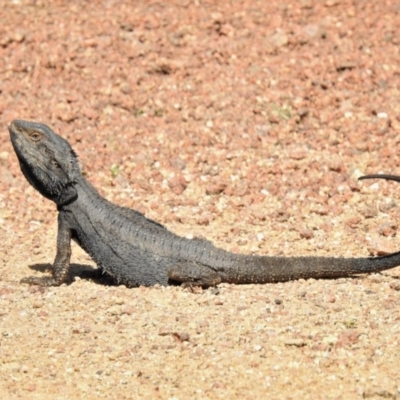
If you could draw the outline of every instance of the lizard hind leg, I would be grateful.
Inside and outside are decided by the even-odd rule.
[[[181,261],[176,263],[169,267],[167,272],[169,280],[173,282],[180,282],[184,286],[197,286],[206,287],[215,286],[221,283],[221,279],[220,275],[211,268],[203,264],[198,263],[193,261]]]

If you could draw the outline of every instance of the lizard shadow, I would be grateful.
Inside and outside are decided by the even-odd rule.
[[[98,284],[106,286],[116,286],[118,285],[114,278],[108,274],[103,272],[100,268],[95,268],[91,265],[79,264],[75,263],[71,263],[69,268],[69,272],[65,284],[69,286],[74,283],[76,277],[77,277],[83,280],[88,280],[93,281]],[[48,263],[40,263],[27,266],[32,270],[42,273],[51,272],[53,268],[52,264]]]
[[[64,283],[69,286],[75,282],[75,278],[77,277],[83,280],[88,280],[104,286],[118,286],[122,283],[118,283],[115,278],[110,275],[99,268],[96,268],[91,265],[79,264],[75,263],[71,263],[69,267],[69,272],[67,277]],[[49,263],[39,263],[37,264],[33,264],[28,266],[31,270],[45,274],[51,272],[53,269],[53,265]],[[169,281],[169,285],[176,286],[181,286],[180,282],[173,281]],[[129,288],[134,287],[134,286],[125,285]]]

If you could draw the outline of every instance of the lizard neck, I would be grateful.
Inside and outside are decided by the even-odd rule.
[[[75,186],[77,194],[75,198],[70,201],[58,205],[58,211],[73,211],[77,209],[86,214],[90,214],[94,210],[109,208],[113,206],[110,202],[100,195],[96,188],[91,185],[83,176],[80,176]]]

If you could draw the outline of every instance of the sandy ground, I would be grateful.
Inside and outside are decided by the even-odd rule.
[[[400,269],[350,279],[301,281],[261,285],[221,285],[216,289],[190,291],[177,287],[126,288],[83,279],[81,272],[95,265],[79,247],[73,246],[72,283],[47,289],[18,284],[23,276],[46,273],[55,255],[56,208],[32,189],[21,174],[6,128],[14,117],[44,122],[70,141],[79,155],[86,176],[110,201],[139,210],[182,236],[207,238],[219,246],[234,252],[288,256],[293,255],[367,256],[392,252],[400,248],[398,229],[400,193],[395,182],[356,180],[361,174],[382,172],[400,174],[398,145],[400,141],[400,7],[397,1],[199,1],[78,2],[0,1],[0,37],[0,233],[3,237],[0,264],[0,396],[6,399],[140,399],[145,398],[176,399],[273,399],[399,398]]]

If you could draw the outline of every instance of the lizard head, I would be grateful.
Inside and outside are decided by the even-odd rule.
[[[32,186],[44,196],[59,205],[69,203],[78,197],[75,185],[81,174],[76,154],[68,142],[64,139],[52,131],[49,127],[44,124],[19,120],[14,120],[8,127],[12,143],[20,164],[21,171]]]

